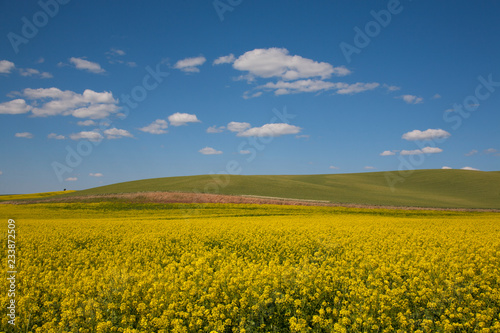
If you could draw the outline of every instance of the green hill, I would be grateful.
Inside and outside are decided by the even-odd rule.
[[[500,209],[500,172],[486,172],[459,170],[417,170],[405,177],[397,172],[382,172],[347,174],[305,175],[267,175],[245,176],[221,175],[217,177],[208,175],[148,179],[114,184],[71,193],[65,196],[158,191],[183,192],[198,192],[237,195],[252,195],[313,200],[326,200],[337,203],[353,203],[358,204],[458,208],[491,208]]]

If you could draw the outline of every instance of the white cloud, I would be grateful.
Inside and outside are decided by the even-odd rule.
[[[23,132],[21,133],[17,133],[16,132],[15,137],[21,138],[32,139],[34,137],[32,133],[28,132]]]
[[[467,166],[460,169],[465,170],[476,171],[480,171],[479,169]]]
[[[251,94],[250,95],[250,91],[248,91],[244,93],[243,98],[246,99],[254,98],[258,97],[262,95],[262,92],[261,91]]]
[[[260,137],[275,137],[283,135],[292,134],[296,134],[300,132],[301,128],[296,126],[284,123],[272,123],[270,124],[266,124],[260,127],[250,128],[242,132],[238,132],[237,136],[242,137],[253,137],[251,136]]]
[[[97,63],[93,62],[92,62],[82,58],[71,57],[69,60],[77,69],[84,70],[88,71],[92,73],[102,73],[106,71]]]
[[[323,79],[331,77],[332,75],[343,76],[352,73],[344,67],[334,67],[330,64],[325,62],[319,62],[296,55],[290,56],[288,50],[283,48],[269,48],[267,49],[256,49],[249,51],[242,55],[234,61],[233,68],[242,71],[246,71],[255,76],[265,78],[278,77],[284,80],[295,80],[303,78],[319,77]]]
[[[410,95],[406,94],[408,95],[404,95],[396,97],[397,98],[403,99],[407,104],[419,104],[423,102],[423,98],[422,97],[418,97],[414,95]]]
[[[239,154],[249,154],[252,152],[249,150],[241,150],[240,149]]]
[[[78,120],[77,125],[82,126],[95,126],[96,124],[96,122],[92,120],[86,120],[84,121],[79,121]]]
[[[177,112],[169,116],[168,119],[171,125],[173,126],[177,126],[186,125],[187,123],[191,123],[200,122],[195,114],[181,113]]]
[[[103,174],[101,173],[89,173],[89,176],[94,177],[103,177]]]
[[[423,149],[422,147],[422,152],[426,154],[428,154],[441,153],[443,150],[437,147],[424,147]]]
[[[209,133],[219,133],[224,132],[222,131],[226,128],[223,126],[218,127],[214,125],[215,126],[212,126],[208,128],[207,128],[206,132]]]
[[[436,93],[437,94],[433,95],[432,99],[438,99],[442,97],[441,95]]]
[[[415,130],[408,132],[402,135],[402,138],[409,141],[424,140],[431,140],[436,139],[447,138],[451,136],[452,135],[448,132],[444,130],[440,129],[428,129],[424,131],[416,130]]]
[[[37,76],[41,78],[52,78],[53,76],[51,73],[47,72],[41,72],[35,69],[30,68],[24,69],[20,68],[22,69],[19,69],[19,72],[21,76],[29,76],[29,77],[33,76]]]
[[[111,48],[110,51],[106,52],[106,54],[114,56],[124,56],[126,54],[125,51],[124,51],[120,49]]]
[[[234,54],[230,54],[226,56],[222,56],[213,61],[213,65],[225,64],[232,63],[234,62],[236,58],[235,58]]]
[[[464,155],[466,156],[471,156],[477,154],[478,152],[478,151],[474,149],[469,152]]]
[[[490,149],[487,149],[483,152],[486,154],[493,154],[498,153],[498,150],[493,148],[488,148]]]
[[[219,151],[211,147],[206,147],[198,151],[201,152],[199,153],[206,155],[216,155],[224,153],[221,151]]]
[[[60,115],[66,116],[71,115],[78,118],[83,118],[100,119],[105,118],[119,110],[118,101],[114,99],[111,92],[96,92],[87,88],[82,95],[69,90],[63,91],[57,88],[46,88],[32,89],[28,88],[23,91],[23,95],[29,99],[34,100],[34,107],[31,112],[36,116],[42,117]]]
[[[15,64],[14,63],[7,60],[0,60],[0,74],[8,74],[15,68]]]
[[[16,99],[8,102],[0,103],[0,114],[21,114],[26,113],[32,110],[32,107],[26,103],[27,102],[23,99]]]
[[[451,169],[453,168],[446,166],[444,166],[440,169]]]
[[[275,95],[282,95],[295,93],[306,92],[314,92],[325,91],[330,90],[336,88],[339,84],[320,80],[316,80],[309,79],[305,80],[300,80],[291,82],[279,81],[275,83],[269,82],[256,88],[259,89],[274,90]]]
[[[391,85],[384,84],[383,87],[387,89],[388,92],[392,92],[397,91],[401,89],[399,86]]]
[[[375,167],[371,166],[365,166],[364,169],[367,170],[372,170],[377,169]]]
[[[84,131],[77,133],[71,134],[70,137],[73,140],[79,140],[83,139],[95,142],[101,141],[104,137],[96,130],[92,131]]]
[[[235,132],[242,132],[251,127],[252,126],[248,123],[244,122],[231,122],[227,125],[227,129],[230,131]]]
[[[428,154],[441,153],[443,150],[437,147],[425,147],[421,149],[411,150],[402,150],[400,153],[400,155],[413,155]]]
[[[49,139],[64,140],[65,138],[65,136],[63,135],[59,135],[55,133],[51,133],[47,136]]]
[[[380,84],[375,82],[371,83],[363,83],[357,82],[359,83],[351,84],[345,84],[345,87],[342,88],[337,91],[337,94],[354,94],[370,90],[372,90],[380,86]]]
[[[76,177],[69,177],[64,180],[66,181],[76,181],[79,179]]]
[[[340,82],[331,82],[314,79],[308,79],[304,80],[299,80],[290,82],[288,81],[269,82],[264,85],[259,86],[255,89],[274,90],[275,95],[281,95],[305,92],[319,92],[331,90],[336,90],[336,94],[354,94],[377,88],[381,84],[377,83],[362,83],[360,82],[351,84]],[[245,94],[248,95],[249,91]]]
[[[182,60],[177,61],[177,62],[174,66],[174,68],[178,69],[185,72],[198,72],[200,71],[198,67],[202,65],[206,62],[206,58],[202,56],[198,56],[200,57],[187,58]]]
[[[341,169],[339,167],[335,166],[331,165],[333,166],[329,166],[329,169],[336,170]]]
[[[133,135],[129,132],[128,131],[123,129],[112,128],[104,131],[104,133],[107,137],[107,139],[119,139],[124,137],[128,137],[133,138]]]
[[[157,119],[149,125],[138,129],[141,131],[146,132],[152,134],[164,134],[168,132],[165,130],[168,126],[167,121],[162,119]]]
[[[396,154],[394,151],[391,151],[387,150],[379,154],[381,156],[392,156]]]

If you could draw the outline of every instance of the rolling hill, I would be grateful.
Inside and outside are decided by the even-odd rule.
[[[347,203],[388,206],[386,205],[403,206],[448,208],[489,208],[500,209],[500,171],[486,172],[459,170],[416,170],[409,175],[401,174],[397,172],[380,172],[345,174],[303,175],[254,175],[250,176],[228,175],[206,175],[147,179],[114,184],[75,192],[64,195],[69,196],[157,191],[180,192],[201,192],[234,195],[251,195],[312,200],[325,200],[336,203]]]

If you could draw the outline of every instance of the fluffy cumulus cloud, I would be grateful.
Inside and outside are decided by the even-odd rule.
[[[401,89],[399,86],[384,84],[383,86],[388,92],[392,92],[397,91]]]
[[[200,122],[195,114],[181,113],[178,112],[173,114],[168,117],[168,120],[172,126],[178,126],[185,125],[189,123],[195,123]]]
[[[419,104],[423,102],[423,98],[422,97],[418,97],[414,95],[412,95],[406,94],[408,95],[403,95],[396,98],[399,98],[406,102],[408,104]]]
[[[51,78],[54,76],[51,73],[47,72],[41,72],[36,69],[28,68],[26,69],[19,69],[19,72],[21,76],[32,77],[32,76],[42,78],[44,79]]]
[[[214,60],[213,65],[227,64],[232,63],[234,62],[236,58],[235,57],[233,54],[230,54],[226,56],[222,56]]]
[[[447,170],[452,169],[451,167],[447,166],[443,166],[441,169]]]
[[[206,147],[204,148],[199,150],[200,153],[206,155],[218,155],[224,153],[221,151],[219,151],[211,147]]]
[[[255,127],[239,132],[238,132],[237,136],[244,137],[275,137],[283,135],[292,134],[296,134],[300,132],[301,128],[296,126],[285,123],[273,123],[269,124],[266,124],[260,127]]]
[[[325,62],[319,62],[296,55],[290,55],[288,50],[283,48],[269,48],[267,49],[254,49],[243,54],[234,61],[233,66],[236,70],[248,72],[252,76],[267,78],[278,77],[284,80],[297,80],[297,79],[318,77],[324,79],[331,77],[332,75],[343,76],[350,74],[350,71],[344,67],[334,67],[330,64]]]
[[[127,130],[114,128],[111,128],[104,131],[105,136],[106,134],[107,139],[118,139],[122,138],[127,137],[133,138],[133,135],[129,132]]]
[[[173,68],[175,68],[185,72],[191,73],[198,72],[200,71],[198,67],[202,65],[206,62],[206,58],[202,56],[198,56],[200,57],[196,57],[188,58],[177,61]]]
[[[32,139],[34,137],[32,133],[28,132],[20,132],[22,133],[17,133],[16,132],[15,137],[20,138]]]
[[[214,133],[220,133],[224,131],[225,127],[223,126],[218,127],[214,125],[215,126],[209,126],[211,127],[207,128],[206,132],[209,133],[213,134]]]
[[[51,133],[47,136],[49,139],[64,140],[65,138],[65,136],[63,135],[59,135],[55,133]]]
[[[0,60],[0,74],[8,74],[15,68],[15,64],[14,63],[7,60]]]
[[[79,179],[76,177],[69,177],[64,180],[66,181],[76,181]]]
[[[8,102],[0,103],[0,114],[20,114],[27,113],[32,110],[32,107],[26,103],[27,102],[23,99],[16,99]]]
[[[77,133],[71,134],[70,137],[73,140],[88,140],[93,142],[97,142],[102,140],[104,138],[100,132],[96,130],[92,131],[84,131]]]
[[[479,169],[467,166],[460,169],[464,170],[475,171],[480,171]]]
[[[167,121],[162,119],[157,119],[149,125],[141,128],[139,128],[139,130],[147,133],[154,134],[164,134],[168,132],[165,130],[168,126]]]
[[[250,128],[251,126],[249,123],[245,122],[231,122],[227,125],[227,129],[232,132],[238,132],[236,133],[242,132]]]
[[[89,176],[94,177],[103,177],[103,174],[101,173],[90,173]]]
[[[371,83],[363,83],[357,82],[359,83],[352,84],[340,83],[341,87],[336,93],[339,94],[353,94],[360,93],[365,91],[372,90],[380,86],[380,84],[375,82]]]
[[[478,153],[478,150],[472,149],[474,150],[472,150],[465,154],[465,156],[470,156],[474,155]]]
[[[392,156],[397,154],[393,151],[385,150],[387,151],[385,151],[381,153],[380,152],[380,156]]]
[[[277,95],[283,95],[299,93],[318,93],[326,91],[334,91],[336,94],[347,95],[355,94],[374,89],[380,86],[380,83],[374,82],[369,83],[359,82],[355,83],[335,82],[327,81],[333,76],[345,76],[351,74],[350,70],[342,66],[338,67],[334,67],[330,64],[325,62],[320,62],[297,55],[290,55],[288,50],[283,48],[269,48],[265,49],[256,49],[247,52],[234,60],[231,55],[215,59],[214,64],[227,63],[233,62],[233,68],[240,71],[245,72],[245,74],[239,76],[236,80],[245,80],[250,83],[256,81],[257,78],[270,79],[277,79],[277,82],[267,82],[243,94],[243,98],[247,99],[261,96],[263,91],[270,91]]]
[[[402,135],[402,138],[409,141],[424,140],[430,140],[447,138],[451,136],[452,135],[448,132],[444,130],[440,129],[428,129],[424,131],[416,130],[415,130],[408,132]]]
[[[78,121],[77,124],[79,126],[95,126],[96,124],[96,122],[92,120],[87,120],[83,121]]]
[[[18,109],[23,110],[29,109],[35,116],[43,117],[61,115],[65,116],[70,115],[79,118],[83,118],[100,119],[105,118],[119,110],[118,101],[114,99],[111,92],[96,92],[87,88],[82,95],[68,90],[64,91],[54,88],[25,89],[22,94],[25,98],[32,101],[33,106],[26,106],[24,100],[14,100],[9,103],[17,101]],[[0,104],[0,114],[2,109],[1,106],[7,103]]]
[[[400,155],[411,155],[430,154],[441,153],[443,150],[437,147],[425,147],[421,149],[411,150],[402,150],[400,153]]]
[[[100,64],[93,62],[87,60],[83,58],[71,57],[69,60],[71,64],[72,64],[78,69],[87,71],[93,73],[104,73],[105,71],[100,65]]]

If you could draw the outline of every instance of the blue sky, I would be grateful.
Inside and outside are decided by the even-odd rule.
[[[2,1],[0,9],[0,194],[80,189],[136,179],[228,172],[238,174],[317,174],[440,168],[500,170],[500,42],[500,3],[492,1],[383,1],[361,2],[333,1],[261,1],[235,0],[197,1],[94,1],[44,0],[38,2]]]

